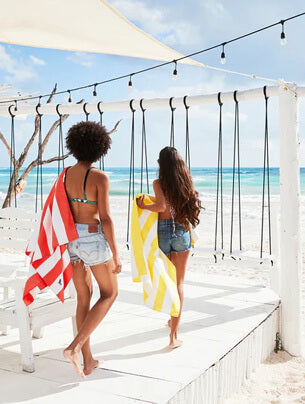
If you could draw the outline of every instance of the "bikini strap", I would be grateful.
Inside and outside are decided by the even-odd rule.
[[[83,190],[84,200],[87,200],[86,193],[86,184],[88,176],[90,171],[93,167],[89,167],[87,171],[84,179],[84,183]]]

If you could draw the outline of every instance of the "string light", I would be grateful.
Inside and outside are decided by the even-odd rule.
[[[112,82],[128,78],[129,76],[129,81],[128,85],[130,92],[132,89],[132,82],[131,78],[133,75],[137,75],[174,63],[175,63],[175,68],[173,72],[173,79],[177,79],[177,72],[176,63],[179,61],[202,54],[209,51],[222,47],[221,58],[220,63],[225,65],[226,61],[224,46],[226,45],[256,34],[274,27],[280,24],[282,25],[281,40],[281,44],[284,45],[286,44],[286,36],[284,30],[284,23],[300,17],[305,15],[305,11],[287,18],[255,30],[231,39],[225,42],[211,46],[209,47],[180,57],[175,60],[165,62],[155,65],[130,73],[115,77],[93,84],[86,85],[77,87],[70,90],[66,90],[42,95],[42,97],[48,97],[56,95],[69,93],[69,97],[68,102],[71,103],[72,102],[71,91],[77,91],[89,88],[95,86]],[[19,101],[23,101],[40,98],[37,96],[30,96],[28,97],[20,98]],[[9,103],[12,100],[1,100],[0,104]]]
[[[220,59],[221,64],[225,64],[226,62],[226,58],[224,49],[225,43],[222,44],[221,61]]]
[[[173,71],[173,78],[172,76],[173,80],[177,80],[177,61],[175,60],[174,59],[175,67]]]
[[[129,77],[128,87],[130,92],[132,91],[132,86],[133,86],[131,77],[133,76],[131,74]]]
[[[283,46],[287,43],[286,36],[284,30],[284,22],[282,19],[281,23],[282,27],[281,38],[281,45]]]

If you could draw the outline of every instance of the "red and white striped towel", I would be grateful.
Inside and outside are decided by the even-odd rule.
[[[72,277],[73,269],[67,249],[67,244],[71,241],[75,240],[78,236],[65,189],[64,180],[64,176],[67,169],[66,167],[59,176],[52,188],[46,201],[42,212],[39,226],[30,241],[26,250],[26,254],[31,256],[29,274],[24,290],[23,299],[26,305],[32,303],[37,292],[49,286],[51,289],[62,302],[64,301],[64,291]]]

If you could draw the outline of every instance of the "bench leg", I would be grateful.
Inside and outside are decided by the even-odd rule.
[[[42,327],[35,327],[37,328],[33,328],[33,332],[32,334],[33,338],[39,339],[43,337],[44,332],[44,328]]]
[[[21,361],[23,370],[27,372],[34,372],[35,370],[34,363],[34,359],[32,345],[32,339],[30,326],[30,322],[29,309],[24,303],[22,299],[22,290],[16,290],[16,310],[18,322],[20,342],[21,354]]]

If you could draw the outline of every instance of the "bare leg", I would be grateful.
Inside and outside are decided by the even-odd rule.
[[[91,272],[89,268],[86,271],[84,265],[82,261],[78,261],[73,266],[73,280],[77,293],[77,304],[76,317],[77,329],[80,329],[90,309],[90,302],[92,295],[92,283]],[[82,351],[84,366],[84,373],[88,375],[88,370],[91,369],[90,374],[93,368],[98,366],[99,362],[93,359],[90,347],[90,341],[89,337],[82,347]]]
[[[177,283],[177,287],[180,300],[180,310],[178,318],[172,316],[169,322],[169,325],[171,329],[170,338],[170,342],[169,346],[172,348],[176,348],[182,345],[182,341],[177,340],[177,332],[181,316],[182,309],[183,305],[184,296],[183,291],[183,285],[185,274],[186,266],[190,251],[186,251],[184,252],[176,253],[172,253],[170,258],[176,268]]]
[[[79,357],[79,353],[91,334],[99,324],[105,316],[115,300],[118,292],[117,281],[117,275],[112,273],[113,267],[113,260],[111,259],[105,264],[96,265],[91,267],[91,270],[98,284],[100,291],[100,297],[98,300],[88,313],[84,321],[81,326],[77,335],[70,345],[63,352],[64,356],[72,363],[79,374],[84,377],[79,371],[80,364]]]

